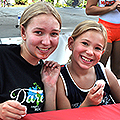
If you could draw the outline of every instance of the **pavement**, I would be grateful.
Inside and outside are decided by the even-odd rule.
[[[0,7],[0,38],[15,37],[20,37],[20,32],[19,28],[16,28],[16,25],[18,25],[18,13],[20,12],[22,13],[25,9],[25,7]],[[69,32],[72,32],[76,25],[82,21],[90,19],[91,20],[96,20],[96,21],[98,20],[98,16],[87,16],[85,12],[85,9],[77,8],[70,7],[72,8],[56,8],[60,14],[62,19],[62,25],[61,34],[65,33],[65,34]]]

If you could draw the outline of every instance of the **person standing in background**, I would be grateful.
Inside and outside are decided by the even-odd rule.
[[[110,56],[110,65],[111,69],[115,75],[116,75],[119,80],[120,78],[120,59],[119,55],[120,51],[120,1],[118,0],[87,0],[86,10],[86,14],[89,15],[99,15],[99,20],[98,22],[104,25],[107,31],[107,37],[108,35],[107,42],[107,47],[106,51],[101,58],[101,60],[100,60],[104,65],[105,67]]]
[[[3,7],[7,6],[6,5],[6,0],[3,0]]]
[[[10,0],[6,0],[8,8],[10,5]]]

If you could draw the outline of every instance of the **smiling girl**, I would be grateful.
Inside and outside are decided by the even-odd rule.
[[[61,27],[61,19],[59,14],[55,8],[50,3],[42,2],[38,2],[31,5],[27,8],[26,8],[21,17],[20,22],[21,36],[24,42],[20,45],[0,45],[0,118],[6,120],[13,120],[20,119],[27,114],[52,110],[56,110],[56,84],[60,71],[60,65],[57,63],[53,61],[47,61],[44,63],[42,61],[49,57],[48,56],[54,52],[57,47],[59,40],[59,35]]]
[[[77,25],[72,34],[68,39],[68,45],[69,49],[73,52],[68,63],[62,66],[57,86],[57,108],[60,109],[66,109],[84,107],[95,105],[102,105],[111,104],[116,102],[120,102],[120,96],[119,91],[120,93],[120,87],[117,81],[117,79],[109,69],[105,68],[104,67],[99,61],[106,48],[107,42],[107,34],[105,28],[100,24],[94,21],[88,20],[89,21],[84,21]]]

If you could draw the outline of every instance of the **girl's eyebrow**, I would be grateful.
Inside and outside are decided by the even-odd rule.
[[[96,44],[102,48],[104,48],[102,45],[98,44]]]
[[[57,29],[53,29],[52,31],[55,31],[59,32],[61,30]]]
[[[46,29],[42,28],[37,27],[33,29],[45,30]],[[57,29],[53,29],[52,31],[56,31],[59,32],[61,30]]]
[[[45,30],[42,28],[36,27],[34,28],[32,29],[34,30]]]
[[[86,40],[84,41],[90,42],[88,39],[84,38],[80,39],[82,40]]]

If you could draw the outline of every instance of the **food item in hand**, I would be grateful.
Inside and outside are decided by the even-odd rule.
[[[102,86],[100,87],[103,87],[104,89],[105,85],[105,81],[103,80],[97,80],[95,84],[98,85],[98,84]]]

